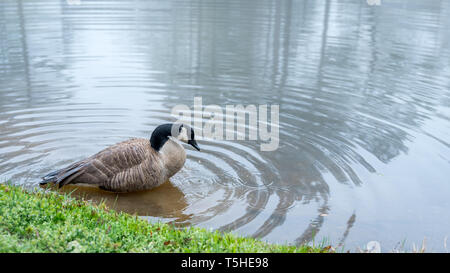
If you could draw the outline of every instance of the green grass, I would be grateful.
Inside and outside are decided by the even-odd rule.
[[[229,233],[210,232],[200,228],[187,228],[179,229],[167,224],[159,223],[149,223],[133,215],[118,212],[108,209],[104,204],[96,205],[84,200],[76,200],[68,195],[64,195],[49,191],[40,191],[30,192],[16,186],[0,184],[0,252],[234,252],[327,252],[331,247],[311,246],[303,246],[299,247],[284,245],[274,245],[250,238],[239,237]]]

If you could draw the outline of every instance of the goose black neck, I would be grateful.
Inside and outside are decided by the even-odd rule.
[[[161,148],[168,140],[171,135],[172,124],[162,124],[155,129],[152,134],[150,140],[151,147],[157,151],[159,151]]]

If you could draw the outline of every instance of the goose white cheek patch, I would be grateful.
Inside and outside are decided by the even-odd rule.
[[[188,140],[187,129],[183,127],[182,127],[178,136],[177,135],[177,139],[183,142],[187,143],[189,139]]]

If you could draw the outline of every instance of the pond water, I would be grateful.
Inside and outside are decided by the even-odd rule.
[[[78,189],[75,193],[96,200],[104,199],[119,210],[134,212],[152,221],[160,220],[185,226],[192,225],[256,237],[270,242],[297,244],[327,239],[335,246],[342,245],[351,252],[373,240],[379,241],[383,251],[389,251],[404,243],[406,250],[426,238],[428,251],[445,251],[444,243],[450,232],[450,46],[450,1],[382,1],[380,6],[367,5],[366,1],[194,1],[147,1],[131,0],[109,1],[84,0],[76,1],[33,1],[7,0],[0,3],[0,180],[37,188],[42,175],[93,154],[109,145],[133,137],[148,137],[158,124],[175,121],[170,114],[173,107],[180,104],[193,106],[195,96],[201,97],[204,105],[279,105],[279,148],[273,152],[261,151],[259,141],[200,140],[201,153],[188,147],[185,167],[167,183],[152,191],[119,195],[91,189]]]

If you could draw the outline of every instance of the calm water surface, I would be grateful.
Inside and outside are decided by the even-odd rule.
[[[176,104],[193,105],[193,96],[202,96],[204,105],[211,104],[276,104],[280,105],[280,147],[274,152],[261,152],[259,141],[200,141],[201,153],[187,147],[188,158],[184,168],[167,183],[152,191],[119,195],[79,188],[75,194],[86,195],[95,200],[105,199],[120,210],[135,212],[149,219],[222,230],[260,238],[272,242],[297,244],[323,238],[353,251],[372,240],[379,240],[383,251],[390,251],[405,239],[407,249],[426,238],[429,251],[445,251],[444,242],[450,231],[450,1],[382,1],[381,6],[368,6],[365,1],[146,1],[133,0],[109,1],[81,0],[81,5],[68,5],[66,1],[2,0],[0,7],[0,178],[32,188],[37,187],[40,177],[50,171],[86,157],[107,146],[131,137],[148,137],[157,125],[175,120],[169,114]]]

